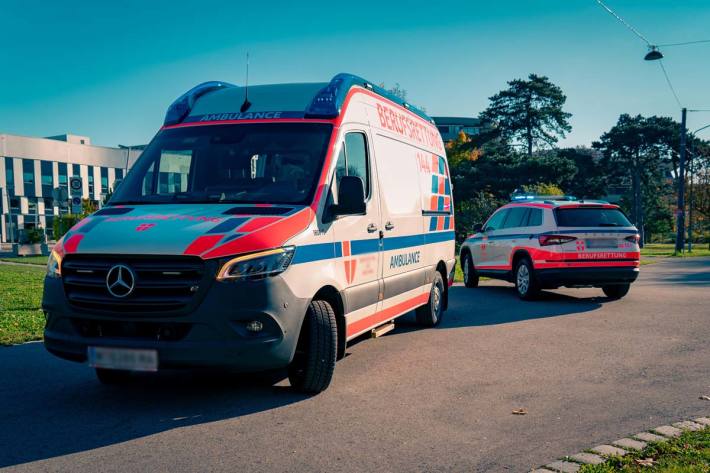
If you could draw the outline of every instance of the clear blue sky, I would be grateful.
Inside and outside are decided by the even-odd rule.
[[[29,8],[27,2],[0,0],[3,22],[0,49],[0,132],[43,137],[68,132],[90,136],[94,144],[109,145],[146,143],[161,125],[166,106],[185,90],[206,79],[243,83],[245,52],[251,53],[251,83],[325,81],[338,72],[351,72],[389,86],[397,82],[408,91],[409,101],[425,106],[430,115],[476,116],[487,104],[487,98],[505,86],[505,81],[534,72],[548,76],[568,94],[567,110],[573,114],[573,130],[563,145],[587,145],[614,124],[620,112],[680,116],[678,109],[657,63],[644,62],[645,46],[592,0],[564,0],[421,2],[286,2],[276,1],[230,2],[138,1],[116,2],[44,2],[41,8]],[[710,38],[710,4],[705,0],[607,0],[608,4],[657,44]],[[666,66],[683,104],[691,108],[710,108],[710,43],[665,50]],[[690,130],[710,123],[710,113],[689,115]]]

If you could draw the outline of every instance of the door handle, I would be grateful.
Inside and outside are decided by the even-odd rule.
[[[394,225],[390,222],[387,222],[385,225],[385,230],[389,231],[394,229]]]
[[[377,231],[377,227],[374,223],[370,223],[367,227],[368,234],[369,233],[373,233]]]

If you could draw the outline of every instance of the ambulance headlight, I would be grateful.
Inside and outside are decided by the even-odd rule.
[[[56,251],[52,250],[49,257],[47,265],[47,276],[54,278],[61,278],[61,264],[62,258],[60,254]]]
[[[216,279],[219,281],[228,281],[250,279],[259,279],[279,274],[286,270],[290,264],[293,258],[295,247],[285,247],[282,248],[264,251],[223,260]]]

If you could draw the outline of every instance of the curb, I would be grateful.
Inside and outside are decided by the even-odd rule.
[[[561,459],[531,470],[531,473],[576,473],[585,464],[602,464],[611,456],[624,456],[632,452],[643,450],[650,442],[665,442],[673,438],[679,437],[684,431],[695,431],[710,427],[710,416],[708,417],[699,417],[692,420],[685,420],[666,425],[659,426],[609,443],[596,446],[591,448],[586,451],[567,456]]]

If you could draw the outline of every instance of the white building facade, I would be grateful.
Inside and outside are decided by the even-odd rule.
[[[80,176],[83,184],[82,197],[99,204],[113,188],[116,179],[122,179],[127,171],[141,153],[142,148],[116,148],[92,146],[88,137],[73,135],[64,135],[48,138],[39,138],[0,134],[0,243],[21,241],[24,231],[31,229],[43,229],[51,241],[54,215],[69,213],[68,202],[55,200],[57,187],[68,190],[69,177]]]

